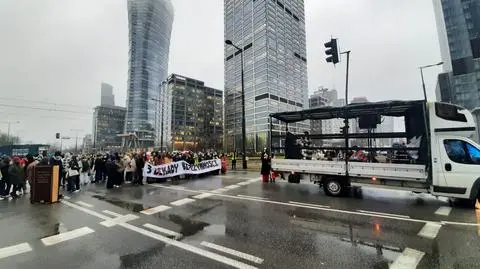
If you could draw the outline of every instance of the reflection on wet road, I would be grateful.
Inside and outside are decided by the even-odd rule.
[[[312,184],[261,183],[257,173],[239,172],[221,176],[213,176],[186,181],[138,186],[126,185],[119,189],[107,190],[102,186],[90,186],[61,203],[50,205],[32,205],[25,199],[0,201],[0,227],[6,232],[0,241],[0,268],[49,268],[62,266],[68,268],[339,268],[480,268],[480,262],[480,212],[472,209],[451,206],[448,201],[421,194],[371,189],[364,189],[351,197],[333,198],[325,196],[319,187]]]

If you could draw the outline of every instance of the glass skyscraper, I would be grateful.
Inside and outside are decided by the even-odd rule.
[[[158,143],[159,139],[159,134],[158,121],[161,104],[161,99],[164,95],[160,93],[166,87],[161,87],[162,81],[166,80],[168,73],[168,68],[169,48],[174,14],[173,7],[170,0],[127,0],[128,6],[129,36],[129,68],[127,94],[127,111],[125,127],[125,132],[130,133],[136,133],[140,147],[151,147]]]
[[[440,74],[437,87],[437,99],[442,101],[455,103],[470,109],[480,106],[480,0],[433,0],[436,18],[440,44],[445,73]]]
[[[246,129],[247,136],[246,147],[248,152],[260,152],[268,143],[269,124],[268,119],[270,113],[282,111],[302,110],[308,108],[308,94],[304,0],[224,0],[224,37],[244,50]],[[225,134],[226,150],[231,151],[235,149],[241,151],[242,138],[241,133],[242,120],[241,93],[241,57],[234,47],[225,44],[224,52],[225,98]],[[308,123],[289,124],[289,130],[296,133],[306,131],[309,127]],[[278,122],[274,121],[273,126],[276,133],[282,130]]]

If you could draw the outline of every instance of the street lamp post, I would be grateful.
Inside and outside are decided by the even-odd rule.
[[[78,154],[78,133],[84,131],[80,129],[72,129],[70,130],[76,133],[75,140],[76,138],[75,145],[75,154]]]
[[[245,98],[244,77],[244,69],[243,52],[244,50],[235,45],[231,40],[227,40],[224,42],[228,45],[232,46],[237,49],[240,53],[241,59],[241,89],[242,111],[242,147],[243,155],[242,157],[243,169],[247,169],[246,148],[246,129],[245,108]]]
[[[425,102],[427,101],[426,87],[425,84],[423,72],[423,69],[431,67],[438,66],[443,64],[443,62],[439,62],[439,63],[427,65],[419,67],[420,72],[421,76],[422,84],[423,93]]]
[[[162,81],[161,85],[160,85],[163,89],[163,96],[161,99],[151,98],[151,100],[158,102],[161,104],[161,113],[162,113],[161,117],[160,136],[160,148],[163,152],[164,132],[164,123],[165,117],[164,119],[165,109],[165,103],[166,93],[165,95],[167,81]],[[157,120],[157,122],[156,125],[158,122]]]

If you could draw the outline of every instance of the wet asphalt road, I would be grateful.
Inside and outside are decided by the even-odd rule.
[[[261,183],[257,173],[245,172],[230,173],[226,175],[139,186],[125,185],[119,189],[107,190],[101,185],[86,186],[81,192],[70,195],[60,203],[50,205],[30,204],[27,197],[0,201],[0,268],[34,268],[38,269],[63,268],[190,268],[375,268],[480,268],[480,211],[456,206],[451,209],[449,201],[422,194],[372,189],[364,189],[352,197],[334,198],[325,196],[319,187],[310,183],[289,184],[284,181],[273,183]]]

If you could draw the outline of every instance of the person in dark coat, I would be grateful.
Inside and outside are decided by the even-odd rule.
[[[12,184],[12,191],[10,195],[14,198],[18,198],[17,191],[21,190],[21,187],[24,180],[23,176],[22,169],[20,166],[20,158],[14,156],[13,160],[13,164],[9,167],[8,171],[10,183]]]
[[[261,166],[261,173],[263,182],[268,182],[270,174],[271,168],[271,160],[269,156],[265,151],[262,155],[261,160],[262,165]]]
[[[115,156],[113,155],[107,160],[106,164],[107,178],[106,188],[109,189],[115,188],[114,187],[115,183],[116,169],[115,160]]]
[[[145,164],[144,158],[141,154],[137,154],[135,158],[136,166],[136,172],[135,170],[136,175],[133,183],[136,184],[143,185],[143,171]]]
[[[10,181],[9,176],[10,158],[6,157],[1,161],[0,166],[0,171],[2,175],[2,177],[0,181],[0,198],[5,198],[9,196],[9,193],[11,185]]]

